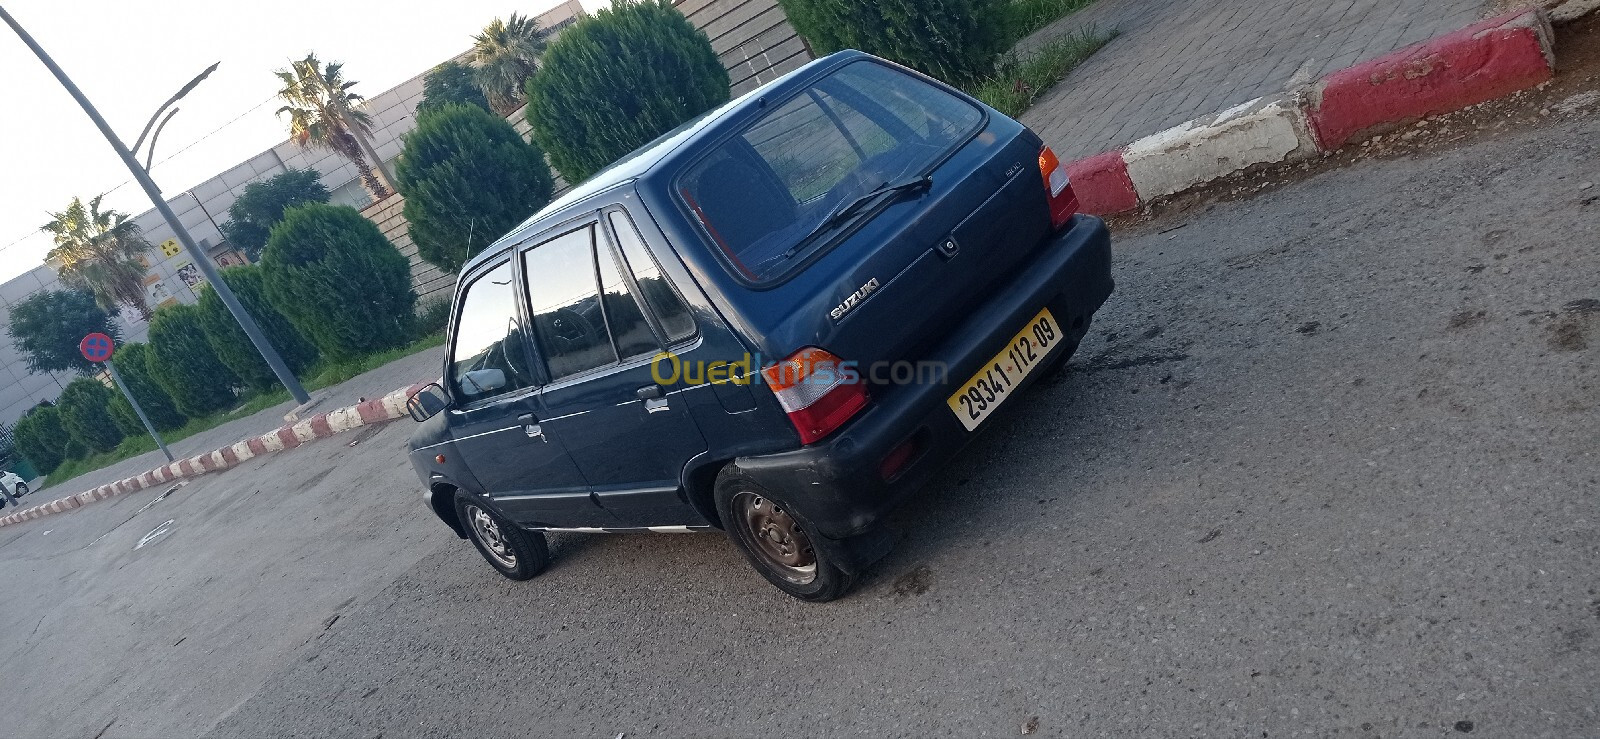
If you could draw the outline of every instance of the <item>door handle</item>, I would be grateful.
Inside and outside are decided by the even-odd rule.
[[[530,413],[519,416],[517,420],[526,434],[530,438],[537,438],[547,443],[548,441],[544,435],[542,429],[534,415]]]
[[[653,384],[636,389],[636,397],[643,401],[646,413],[653,413],[670,410],[669,401],[659,385]]]

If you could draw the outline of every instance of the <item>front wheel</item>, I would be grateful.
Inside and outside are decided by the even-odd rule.
[[[458,495],[455,502],[459,519],[465,527],[473,544],[488,563],[504,576],[513,580],[528,580],[544,571],[548,567],[550,559],[546,539],[542,533],[524,530],[489,507],[466,495]]]
[[[816,546],[803,521],[804,516],[779,497],[730,467],[719,475],[716,488],[717,509],[725,531],[759,573],[772,584],[795,598],[811,602],[827,602],[842,596],[850,589],[853,578],[838,566],[825,548]]]
[[[27,494],[29,490],[28,486],[23,483],[18,483],[15,488],[14,497],[20,497]]]

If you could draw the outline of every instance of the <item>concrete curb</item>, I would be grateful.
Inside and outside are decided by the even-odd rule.
[[[92,503],[181,479],[197,477],[209,473],[228,469],[253,458],[294,448],[313,439],[324,438],[365,426],[382,424],[406,416],[406,401],[428,383],[418,383],[391,392],[380,398],[329,411],[210,452],[179,460],[155,469],[83,492],[17,511],[0,518],[1,527],[60,513]]]
[[[1425,117],[1456,111],[1547,82],[1554,74],[1553,32],[1548,14],[1540,7],[1516,11],[1330,74],[1320,80],[1276,96],[1254,100],[1209,117],[1197,119],[1133,142],[1125,147],[1066,165],[1083,212],[1099,215],[1120,213],[1252,167],[1297,161],[1328,153]]]

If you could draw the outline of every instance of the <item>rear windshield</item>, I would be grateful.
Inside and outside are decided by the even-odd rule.
[[[678,179],[678,194],[742,279],[760,284],[778,279],[824,241],[814,231],[836,210],[879,188],[923,175],[982,124],[983,114],[977,107],[928,83],[878,63],[863,60],[844,66],[788,100],[709,153]]]

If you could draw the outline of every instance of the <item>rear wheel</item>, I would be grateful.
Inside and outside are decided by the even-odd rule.
[[[818,547],[804,520],[804,515],[779,497],[730,467],[719,476],[716,488],[716,501],[723,528],[759,573],[775,586],[794,597],[811,602],[833,601],[849,590],[853,578],[838,566],[826,547]]]
[[[18,483],[16,486],[14,496],[17,497],[21,497],[29,492],[28,486],[24,483]]]
[[[513,580],[527,580],[541,573],[548,567],[550,559],[546,540],[543,534],[524,530],[492,509],[467,495],[457,495],[455,502],[459,519],[474,545],[487,562],[504,576]]]

